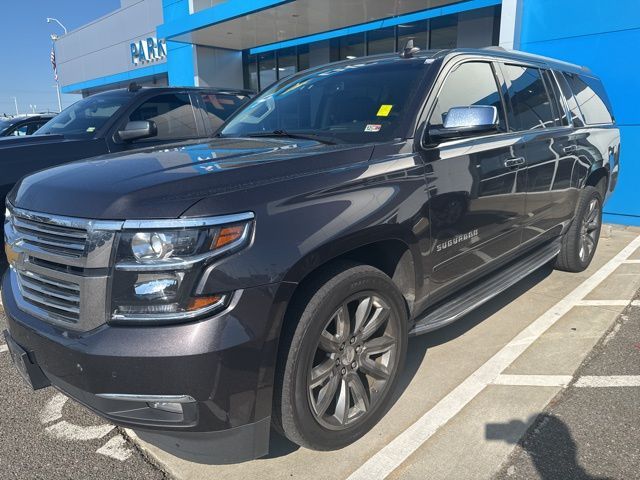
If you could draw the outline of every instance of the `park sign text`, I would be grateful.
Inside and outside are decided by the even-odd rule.
[[[166,44],[164,39],[158,39],[155,37],[148,37],[145,39],[130,43],[131,62],[135,65],[143,64],[160,60],[166,58]]]

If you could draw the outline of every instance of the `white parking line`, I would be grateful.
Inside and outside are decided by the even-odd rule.
[[[636,264],[640,263],[640,259],[629,259],[624,262],[625,263],[632,264]]]
[[[121,461],[121,462],[126,460],[131,457],[133,451],[129,448],[127,448],[127,443],[125,439],[122,435],[118,434],[112,438],[104,445],[97,450],[96,449],[96,453]]]
[[[571,381],[573,377],[570,375],[521,375],[501,374],[494,379],[492,383],[494,385],[519,386],[538,386],[561,387],[566,387]]]
[[[627,306],[633,302],[630,300],[580,300],[582,301],[576,302],[576,306]]]
[[[441,427],[457,414],[518,357],[536,340],[613,272],[640,247],[640,236],[633,240],[613,258],[521,332],[490,359],[466,379],[419,419],[373,456],[349,476],[349,480],[364,480],[385,478],[397,468]]]
[[[2,353],[8,351],[8,348],[6,344],[0,344],[0,353]]]
[[[81,426],[69,423],[65,419],[46,428],[46,432],[56,438],[67,440],[71,440],[82,441],[99,439],[103,437],[113,430],[115,426],[107,424],[92,426]]]
[[[624,375],[622,376],[586,376],[580,377],[574,385],[577,387],[640,387],[640,375]]]

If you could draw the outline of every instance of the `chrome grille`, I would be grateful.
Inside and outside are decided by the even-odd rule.
[[[34,306],[45,311],[49,314],[59,319],[73,323],[78,323],[80,314],[80,286],[79,284],[52,278],[27,270],[17,271],[18,284],[22,295],[25,301]]]
[[[16,209],[8,205],[9,215],[5,224],[5,240],[12,256],[10,275],[15,298],[20,309],[49,323],[80,331],[88,331],[105,323],[107,318],[108,271],[116,232],[120,231],[123,221],[102,221],[51,215]]]
[[[18,215],[14,215],[12,221],[13,227],[24,243],[50,252],[56,254],[79,258],[84,254],[87,243],[88,235],[86,230],[58,226],[27,218]]]

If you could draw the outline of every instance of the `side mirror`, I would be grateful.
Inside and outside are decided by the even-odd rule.
[[[466,106],[452,108],[447,112],[442,128],[430,128],[428,133],[432,140],[458,137],[482,133],[494,132],[498,130],[499,122],[497,108],[493,106]]]
[[[121,140],[126,142],[141,139],[153,137],[157,135],[157,127],[154,121],[129,121],[123,130],[118,131],[118,136]]]

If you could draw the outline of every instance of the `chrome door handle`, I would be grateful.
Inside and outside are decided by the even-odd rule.
[[[577,146],[575,145],[570,145],[563,148],[563,152],[569,154],[567,153],[572,153],[576,151],[577,150]]]
[[[519,167],[525,164],[525,160],[522,156],[517,158],[511,158],[504,161],[504,163],[505,167],[510,168],[514,168]]]

